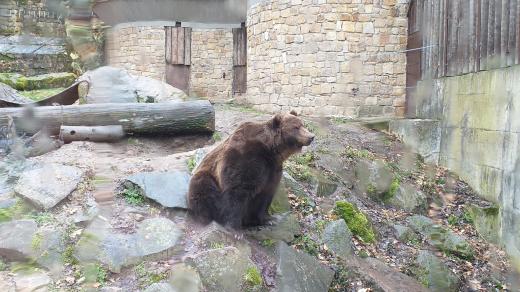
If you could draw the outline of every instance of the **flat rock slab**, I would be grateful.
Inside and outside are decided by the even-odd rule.
[[[170,284],[160,282],[162,283],[155,283],[147,287],[144,291],[145,292],[174,292],[178,291],[174,289]]]
[[[202,285],[200,277],[198,273],[193,268],[183,263],[172,266],[169,279],[168,280],[169,284],[177,291],[188,292],[198,292],[202,290]]]
[[[138,263],[146,259],[151,259],[158,260],[170,257],[174,250],[181,236],[181,231],[170,219],[158,218],[146,219],[139,224],[135,233],[128,234],[120,233],[115,233],[107,222],[97,217],[83,233],[75,249],[75,255],[80,262],[100,262],[107,265],[112,272],[119,273],[122,268]]]
[[[17,274],[13,276],[13,278],[16,287],[16,291],[28,291],[26,292],[35,291],[48,291],[47,288],[48,285],[51,284],[52,280],[47,274],[40,272],[29,274]]]
[[[57,164],[47,164],[39,168],[23,172],[19,179],[17,184],[14,189],[17,194],[33,203],[37,207],[47,210],[52,208],[73,192],[81,181],[84,174],[82,170],[76,167]]]
[[[134,174],[126,180],[140,187],[142,190],[143,195],[157,202],[165,207],[174,208],[180,208],[187,209],[187,196],[190,177],[189,173],[182,171],[174,171],[170,172],[146,172]]]
[[[334,271],[327,267],[323,266],[313,257],[307,254],[295,250],[283,242],[279,242],[276,248],[277,268],[276,283],[277,291],[284,292],[314,292],[327,291],[333,279]]]
[[[361,275],[370,282],[376,285],[375,286],[383,291],[389,292],[398,291],[428,292],[429,290],[423,286],[416,280],[388,266],[384,263],[374,258],[363,259],[356,257],[352,257],[345,261],[346,265],[357,274]]]

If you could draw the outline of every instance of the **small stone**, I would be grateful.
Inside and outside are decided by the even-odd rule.
[[[295,195],[299,197],[304,197],[308,194],[306,194],[304,189],[298,181],[297,181],[290,175],[286,172],[283,172],[283,175],[282,180],[287,190],[291,192]]]
[[[47,210],[55,206],[75,190],[83,177],[84,172],[76,167],[57,164],[48,164],[39,168],[23,172],[19,179],[14,191],[19,195],[25,198],[38,207]]]
[[[287,292],[313,291],[314,292],[327,291],[333,279],[334,273],[331,269],[320,264],[317,259],[307,254],[295,250],[283,242],[279,242],[276,248],[275,254],[277,263],[276,284],[278,291]]]
[[[174,208],[187,208],[187,204],[186,200],[189,184],[190,176],[187,172],[181,171],[173,171],[169,172],[146,172],[135,174],[127,178],[128,181],[139,186],[142,190],[143,195],[157,202],[165,207]]]
[[[281,181],[271,203],[271,204],[269,208],[269,213],[274,214],[289,212],[291,209],[285,184],[283,181]]]
[[[352,254],[352,234],[344,220],[340,219],[327,224],[323,232],[323,243],[335,254],[340,257],[345,258]]]

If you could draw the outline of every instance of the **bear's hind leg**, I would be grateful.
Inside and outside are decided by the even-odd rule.
[[[209,224],[212,220],[218,221],[221,211],[219,210],[217,202],[221,196],[220,191],[216,183],[211,176],[202,174],[197,174],[191,178],[190,183],[188,199],[188,209],[190,214],[204,224]]]

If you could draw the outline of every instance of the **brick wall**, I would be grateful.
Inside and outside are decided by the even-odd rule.
[[[224,100],[232,98],[233,66],[233,37],[231,29],[192,29],[192,44],[191,48],[192,56],[191,61],[190,94],[207,98],[211,100]]]
[[[248,90],[242,101],[262,110],[275,111],[293,108],[300,110],[303,114],[316,115],[339,115],[353,117],[391,115],[400,115],[404,112],[406,54],[398,51],[406,50],[407,34],[407,0],[273,0],[262,2],[251,7],[247,15],[248,37]]]
[[[147,26],[129,25],[124,26],[117,26],[107,31],[105,50],[105,58],[108,65],[125,69],[132,74],[154,78],[160,80],[165,80],[164,76],[165,72],[165,37],[164,26],[146,25]]]
[[[189,94],[213,100],[225,100],[231,98],[232,94],[233,62],[233,38],[231,29],[199,28],[192,28],[190,79]],[[105,55],[107,65],[126,69],[132,74],[150,77],[160,80],[165,80],[165,37],[164,26],[174,24],[156,23],[149,23],[145,25],[140,23],[135,23],[116,26],[107,31]]]
[[[53,7],[48,6],[47,0],[31,0],[25,1],[22,5],[22,1],[6,0],[0,2],[0,32],[3,34],[11,34],[24,32],[44,36],[65,36],[64,18],[63,11],[64,6],[60,5]]]

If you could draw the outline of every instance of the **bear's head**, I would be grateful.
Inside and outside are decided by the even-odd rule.
[[[315,137],[315,135],[305,128],[302,120],[298,117],[296,112],[292,111],[290,113],[282,114],[277,114],[272,118],[271,123],[274,130],[279,133],[277,144],[277,147],[283,148],[285,158],[295,153],[300,152],[303,146],[307,146],[311,144]]]

